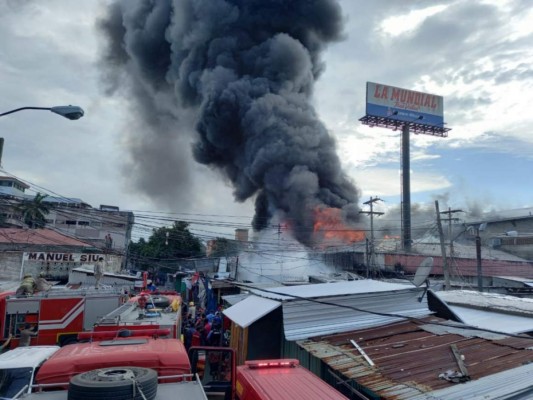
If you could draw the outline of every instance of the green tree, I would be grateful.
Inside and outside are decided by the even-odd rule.
[[[24,222],[31,228],[43,228],[46,224],[46,216],[50,211],[49,206],[43,201],[49,195],[38,193],[33,199],[29,200],[25,200],[20,204],[16,208],[16,210],[22,213],[22,218]]]
[[[171,227],[164,227],[153,229],[152,234],[147,240],[142,238],[137,242],[131,243],[129,249],[129,258],[136,264],[138,268],[147,269],[150,264],[150,261],[159,263],[166,260],[174,260],[182,258],[191,258],[201,256],[205,254],[205,249],[201,241],[190,232],[188,228],[189,224],[182,221],[175,221]]]

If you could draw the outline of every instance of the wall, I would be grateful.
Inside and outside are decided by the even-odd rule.
[[[9,281],[18,281],[20,276],[22,263],[22,253],[17,251],[0,251],[0,277],[2,277],[2,280]]]
[[[94,262],[52,262],[32,260],[24,260],[24,251],[2,251],[0,254],[0,276],[2,280],[9,281],[19,281],[21,274],[29,273],[34,276],[38,276],[40,272],[45,272],[47,279],[54,280],[67,280],[69,272],[74,268],[85,266],[93,269]],[[108,255],[108,260],[106,266],[106,272],[110,272],[117,273],[121,271],[122,256]],[[76,255],[81,253],[80,251],[66,252],[62,251],[66,255],[71,254]],[[31,249],[26,249],[26,252],[31,252]],[[53,249],[48,248],[48,250],[53,252]]]

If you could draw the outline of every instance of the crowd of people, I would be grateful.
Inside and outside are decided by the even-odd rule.
[[[182,333],[187,351],[191,346],[195,337],[198,344],[205,346],[226,346],[223,325],[222,315],[220,311],[205,313],[207,311],[194,305],[194,301],[187,304],[183,302],[182,307],[183,324]]]

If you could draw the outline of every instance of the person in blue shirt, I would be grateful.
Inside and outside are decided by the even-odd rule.
[[[147,290],[151,292],[153,292],[157,291],[157,287],[155,286],[151,280],[148,280],[147,285]]]

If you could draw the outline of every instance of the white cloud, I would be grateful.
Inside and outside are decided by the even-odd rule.
[[[351,170],[352,175],[363,189],[362,198],[364,199],[371,196],[401,196],[401,169],[371,168],[367,169],[357,170]],[[439,191],[448,189],[451,185],[447,178],[439,174],[411,170],[411,194],[419,193],[431,191]]]
[[[417,10],[413,10],[404,14],[391,16],[385,19],[379,26],[379,30],[388,35],[393,36],[397,36],[414,31],[428,18],[446,9],[447,5],[437,5]]]

